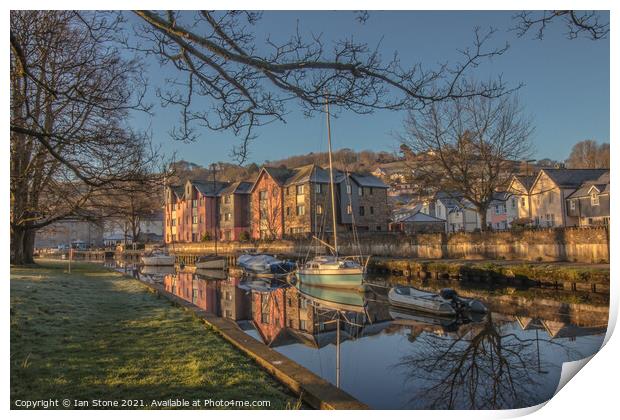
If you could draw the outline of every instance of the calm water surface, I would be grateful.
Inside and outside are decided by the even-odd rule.
[[[510,315],[498,309],[478,319],[449,320],[395,309],[389,306],[386,295],[387,289],[377,284],[369,294],[292,286],[281,282],[230,277],[216,271],[190,270],[178,271],[171,267],[128,267],[129,271],[144,280],[163,284],[167,291],[209,312],[235,321],[246,333],[339,387],[375,409],[475,409],[516,408],[537,404],[551,398],[558,384],[563,362],[581,359],[595,353],[602,345],[605,329],[601,322],[573,322],[568,316],[531,314],[526,307]]]

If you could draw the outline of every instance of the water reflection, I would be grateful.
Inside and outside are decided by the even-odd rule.
[[[557,386],[563,362],[586,357],[599,350],[606,326],[584,323],[580,318],[574,322],[564,314],[528,313],[528,308],[521,308],[518,315],[506,314],[497,309],[485,316],[474,319],[439,318],[389,307],[385,287],[376,286],[366,293],[290,285],[276,280],[227,276],[223,273],[188,269],[170,272],[163,268],[138,271],[128,267],[144,280],[162,283],[165,290],[195,305],[206,312],[233,320],[248,334],[338,386],[372,407],[386,409],[419,408],[448,409],[469,409],[516,408],[540,403],[551,397]]]

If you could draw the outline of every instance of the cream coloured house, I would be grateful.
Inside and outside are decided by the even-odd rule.
[[[535,226],[542,227],[577,226],[579,222],[578,218],[569,214],[566,208],[566,198],[588,181],[593,181],[597,179],[608,170],[603,169],[541,169],[537,175],[530,189],[527,197],[530,204],[530,218]]]

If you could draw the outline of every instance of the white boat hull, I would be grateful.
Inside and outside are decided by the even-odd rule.
[[[175,262],[175,257],[171,255],[162,255],[160,256],[143,256],[141,260],[144,265],[149,266],[173,266]]]
[[[398,307],[425,312],[443,316],[452,316],[456,315],[456,311],[449,302],[437,294],[413,288],[401,287],[403,288],[391,288],[388,294],[388,299],[391,305]]]

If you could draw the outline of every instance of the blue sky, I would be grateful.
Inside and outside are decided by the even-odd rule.
[[[520,39],[508,29],[513,25],[511,12],[423,12],[413,11],[383,12],[373,11],[365,24],[358,23],[353,12],[314,12],[266,12],[255,28],[258,40],[263,40],[267,34],[276,39],[284,39],[294,32],[298,19],[301,34],[322,33],[322,39],[329,42],[352,36],[356,40],[374,46],[382,38],[382,55],[388,57],[397,50],[404,64],[421,62],[428,67],[436,67],[437,63],[458,60],[457,49],[471,45],[474,27],[495,27],[497,31],[489,45],[501,46],[507,41],[511,46],[506,54],[482,65],[472,75],[481,79],[500,74],[509,85],[514,86],[523,83],[519,96],[526,113],[532,117],[536,129],[532,138],[535,148],[534,157],[562,160],[567,157],[573,144],[584,139],[594,139],[600,142],[610,142],[609,40],[593,41],[586,39],[568,40],[563,34],[565,29],[559,22],[549,28],[543,41],[532,39],[532,35]],[[251,144],[249,161],[260,163],[293,155],[325,150],[325,117],[305,118],[292,102],[286,124],[278,122],[259,128],[259,137]],[[149,96],[155,105],[154,117],[136,116],[134,123],[140,127],[151,127],[155,141],[167,155],[175,152],[177,158],[204,165],[214,161],[228,161],[232,146],[239,142],[232,133],[202,130],[196,142],[187,144],[172,140],[167,133],[178,121],[178,108],[160,108],[152,90]],[[332,123],[332,136],[335,148],[349,147],[355,150],[396,150],[399,144],[392,133],[402,130],[403,112],[382,111],[362,116],[342,111]],[[165,77],[176,74],[169,68],[162,68],[154,61],[149,61],[148,77],[153,84],[164,83]]]

